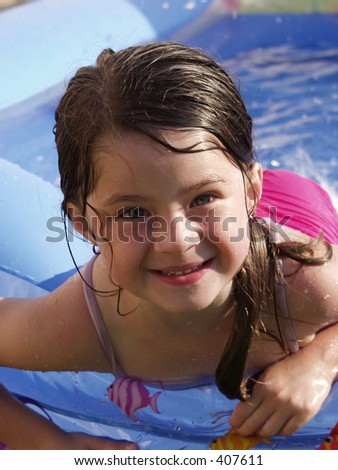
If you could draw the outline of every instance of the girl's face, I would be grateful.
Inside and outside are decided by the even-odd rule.
[[[261,191],[261,171],[258,165],[254,165],[252,172],[253,185],[244,183],[241,171],[232,164],[221,151],[210,149],[212,145],[206,143],[207,134],[196,131],[177,131],[164,131],[163,136],[173,147],[182,148],[206,149],[199,153],[178,153],[172,152],[143,135],[133,134],[125,135],[117,144],[108,139],[101,139],[94,156],[98,177],[95,189],[88,198],[89,205],[87,213],[90,229],[96,236],[104,261],[114,283],[123,287],[123,296],[135,297],[138,303],[149,309],[154,308],[175,312],[188,312],[221,306],[230,294],[233,278],[243,264],[249,250],[248,221],[248,211],[253,207],[255,194],[259,196]],[[101,229],[94,212],[90,206],[100,211],[105,217]]]

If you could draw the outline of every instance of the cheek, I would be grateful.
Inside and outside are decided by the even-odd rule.
[[[111,244],[103,244],[100,248],[106,266],[114,282],[120,285],[125,286],[129,285],[129,283],[134,281],[142,268],[146,249],[144,243],[132,242],[115,239]]]
[[[250,245],[250,241],[249,234],[247,230],[241,231],[240,229],[239,233],[231,237],[230,243],[229,247],[234,260],[236,273],[238,271],[244,262],[249,252]]]
[[[112,248],[110,244],[106,242],[102,243],[98,243],[102,259],[103,259],[104,265],[108,273],[111,269],[113,255],[112,257]]]
[[[220,256],[220,261],[222,272],[229,278],[233,279],[235,275],[239,272],[248,255],[250,246],[250,241],[247,234],[242,235],[241,231],[239,234],[235,233],[229,236],[224,236],[219,246]]]
[[[236,265],[235,267],[236,271],[241,266],[245,259],[249,251],[250,244],[250,240],[248,231],[244,226],[240,226],[230,228],[222,233],[222,238],[220,244],[220,249],[227,259],[229,263]]]
[[[216,207],[214,211],[209,213],[208,217],[204,226],[204,231],[207,237],[213,242],[222,244],[233,245],[237,252],[240,249],[247,250],[249,243],[249,235],[248,216],[245,209],[245,205],[232,203],[232,204],[228,203],[218,207]]]
[[[250,234],[249,230],[248,217],[245,210],[239,210],[235,217],[233,206],[222,211],[215,212],[214,220],[210,220],[208,224],[204,227],[205,233],[209,241],[218,249],[221,254],[222,264],[222,269],[229,275],[233,276],[238,272],[248,254],[250,245]]]

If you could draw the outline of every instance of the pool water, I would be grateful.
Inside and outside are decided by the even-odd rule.
[[[255,150],[258,158],[265,168],[276,168],[292,170],[316,180],[327,189],[338,208],[338,15],[300,15],[273,14],[269,15],[246,16],[235,18],[225,17],[191,38],[188,42],[202,48],[211,54],[227,68],[237,80],[238,86],[254,121]]]
[[[338,140],[338,47],[310,49],[305,47],[301,48],[287,44],[244,53],[228,64],[241,79],[241,89],[253,117],[256,153],[265,167],[274,168],[278,167],[296,171],[315,180],[328,188],[335,197],[338,193],[338,150],[336,144]]]
[[[205,49],[227,68],[235,78],[254,120],[255,150],[264,167],[291,169],[316,180],[328,190],[336,203],[338,192],[338,55],[337,24],[330,18],[320,18],[321,34],[315,38],[311,31],[318,31],[318,16],[307,15],[302,19],[283,15],[257,16],[254,23],[245,15],[238,19],[234,17],[223,17],[189,36],[187,43]],[[158,388],[149,389],[150,397],[159,393],[157,403],[160,414],[147,405],[136,412],[137,420],[127,417],[107,399],[106,389],[113,379],[110,374],[78,373],[48,373],[44,374],[7,370],[1,370],[9,388],[19,394],[33,396],[48,409],[54,420],[66,429],[137,441],[140,448],[161,449],[206,449],[215,436],[224,434],[229,428],[228,419],[236,403],[228,401],[212,385],[178,392],[162,390]],[[65,87],[62,83],[0,113],[0,158],[7,160],[57,186],[59,181],[56,152],[52,133],[55,107]],[[289,439],[275,438],[270,448],[315,448],[338,419],[337,412],[338,388],[337,384],[323,409],[300,433]],[[265,33],[259,42],[252,38],[261,34],[263,23],[268,25],[273,33],[283,22],[294,25],[286,29],[284,41]],[[162,39],[180,39],[177,31]],[[306,32],[301,28],[297,34],[299,22],[307,24]]]
[[[258,157],[264,167],[289,169],[314,179],[328,189],[337,206],[338,183],[338,40],[334,35],[331,39],[329,29],[327,41],[309,44],[293,41],[281,44],[236,51],[229,57],[228,39],[222,42],[220,33],[226,26],[223,20],[213,28],[213,35],[209,35],[208,30],[189,40],[190,44],[204,47],[231,72],[235,79],[254,121],[255,149]],[[23,168],[57,185],[59,180],[57,165],[57,158],[52,131],[54,123],[54,110],[64,87],[62,83],[46,94],[43,94],[0,114],[0,157],[19,164]]]

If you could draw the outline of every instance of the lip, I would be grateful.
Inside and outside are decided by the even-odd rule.
[[[192,263],[180,265],[167,266],[161,270],[150,270],[150,273],[160,280],[168,284],[179,286],[185,286],[183,285],[193,284],[199,281],[206,273],[212,263],[213,259],[208,260],[200,263]],[[183,273],[187,271],[192,271],[185,274]]]

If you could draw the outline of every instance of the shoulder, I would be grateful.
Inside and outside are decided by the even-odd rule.
[[[297,323],[302,326],[308,331],[315,333],[324,327],[334,323],[338,321],[338,246],[333,246],[333,252],[331,260],[321,265],[307,265],[296,262],[286,257],[283,258],[283,273],[285,277],[287,301],[291,317],[297,329]]]
[[[95,370],[107,368],[106,360],[91,320],[83,289],[83,282],[79,275],[75,275],[59,288],[43,297],[31,299],[1,299],[0,304],[0,360],[3,365],[25,369],[40,370]]]

